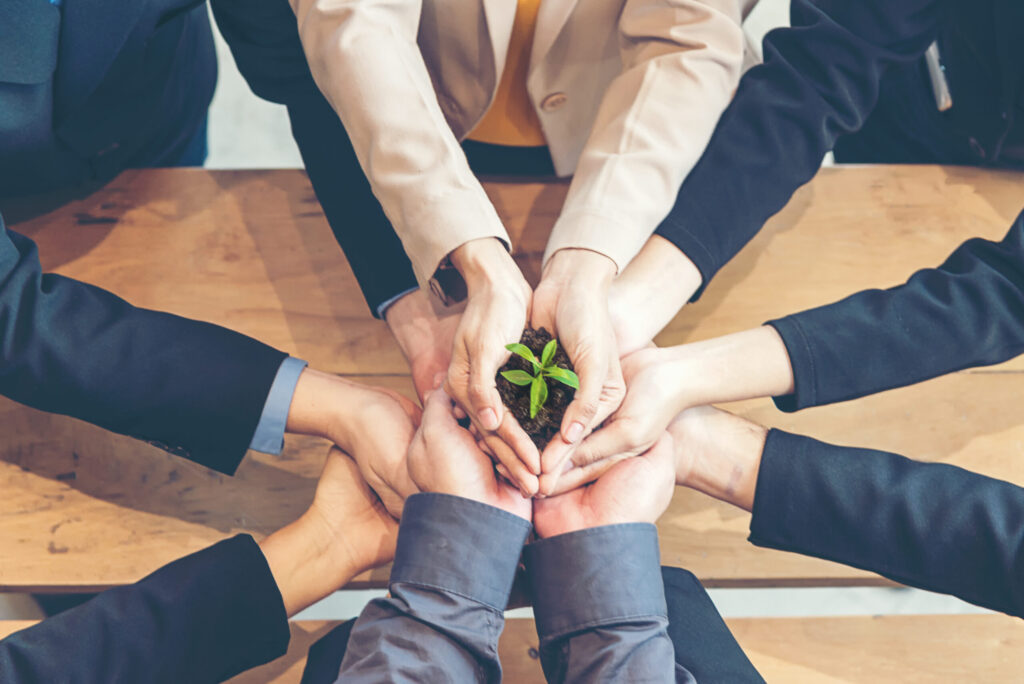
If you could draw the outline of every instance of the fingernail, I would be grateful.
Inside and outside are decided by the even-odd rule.
[[[435,375],[433,381],[433,389],[439,388],[443,382],[445,378],[445,373],[442,372]]]
[[[575,443],[579,441],[582,436],[584,429],[584,425],[579,422],[573,422],[568,429],[566,436],[569,443]]]
[[[570,460],[565,463],[563,468],[562,470],[562,474],[563,474],[569,471],[573,468],[575,467],[572,461]]]
[[[497,416],[494,410],[490,408],[486,408],[478,412],[478,418],[484,429],[491,430],[495,430],[499,427],[498,423]]]

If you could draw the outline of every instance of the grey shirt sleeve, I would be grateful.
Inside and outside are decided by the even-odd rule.
[[[439,494],[416,494],[407,499],[402,517],[396,554],[390,580],[390,596],[370,602],[354,625],[337,682],[500,682],[502,677],[497,648],[504,621],[503,612],[507,604],[521,551],[531,527],[530,522],[493,507],[458,497]]]
[[[668,634],[667,608],[659,562],[657,529],[651,524],[624,524],[589,529],[540,540],[526,547],[524,557],[532,587],[542,666],[548,681],[559,683],[607,681],[649,682],[696,682],[688,671],[675,663],[674,649]]]

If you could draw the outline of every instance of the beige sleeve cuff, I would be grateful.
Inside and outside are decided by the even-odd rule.
[[[605,255],[616,263],[617,273],[621,273],[632,259],[639,253],[649,235],[647,231],[639,230],[635,222],[626,218],[590,209],[571,210],[563,213],[555,224],[545,250],[543,261],[544,266],[557,251],[568,248],[583,248]]]

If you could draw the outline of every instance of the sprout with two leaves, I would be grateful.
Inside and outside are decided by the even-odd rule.
[[[530,419],[535,418],[538,412],[548,399],[548,387],[545,378],[551,378],[574,389],[579,389],[578,376],[572,371],[555,365],[553,361],[557,348],[557,341],[552,339],[544,347],[539,361],[529,347],[519,343],[505,345],[506,349],[528,361],[533,369],[533,374],[522,370],[510,370],[501,372],[501,376],[513,384],[520,386],[530,386]]]

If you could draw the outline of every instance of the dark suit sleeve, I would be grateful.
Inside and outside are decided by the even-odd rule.
[[[0,641],[0,681],[9,684],[30,684],[73,681],[82,684],[193,683],[218,682],[285,654],[290,639],[284,604],[263,554],[251,536],[241,535],[169,564],[134,585],[109,590],[87,602]]]
[[[384,213],[363,172],[341,121],[317,87],[309,70],[299,37],[296,18],[287,0],[213,0],[211,4],[217,24],[230,47],[238,67],[255,94],[264,99],[287,106],[293,133],[315,192],[330,226],[354,273],[370,309],[376,315],[380,305],[398,294],[418,287],[411,265],[398,237]]]
[[[217,326],[135,307],[106,291],[56,274],[42,274],[36,246],[30,239],[6,229],[0,219],[0,393],[21,403],[49,412],[69,415],[120,433],[147,440],[221,472],[232,473],[247,450],[273,380],[286,355],[252,339]]]
[[[838,302],[769,322],[778,330],[788,350],[795,379],[795,393],[775,399],[781,410],[792,410],[840,401],[918,382],[961,369],[998,363],[1024,353],[1024,212],[1001,242],[973,239],[962,244],[940,267],[918,271],[903,285],[887,290],[865,290]]]
[[[781,209],[800,186],[812,178],[840,135],[858,130],[876,104],[881,78],[891,65],[919,57],[936,36],[947,3],[942,0],[792,0],[791,27],[770,31],[764,42],[764,63],[753,68],[742,78],[733,101],[723,114],[704,154],[681,187],[675,205],[656,232],[678,246],[699,267],[705,287],[715,273],[749,241],[769,217]]]
[[[750,527],[750,540],[753,544],[814,556],[875,572],[906,585],[956,596],[971,603],[1024,618],[1024,489],[947,464],[917,462],[891,453],[832,445],[773,429],[769,434],[762,457]]]

